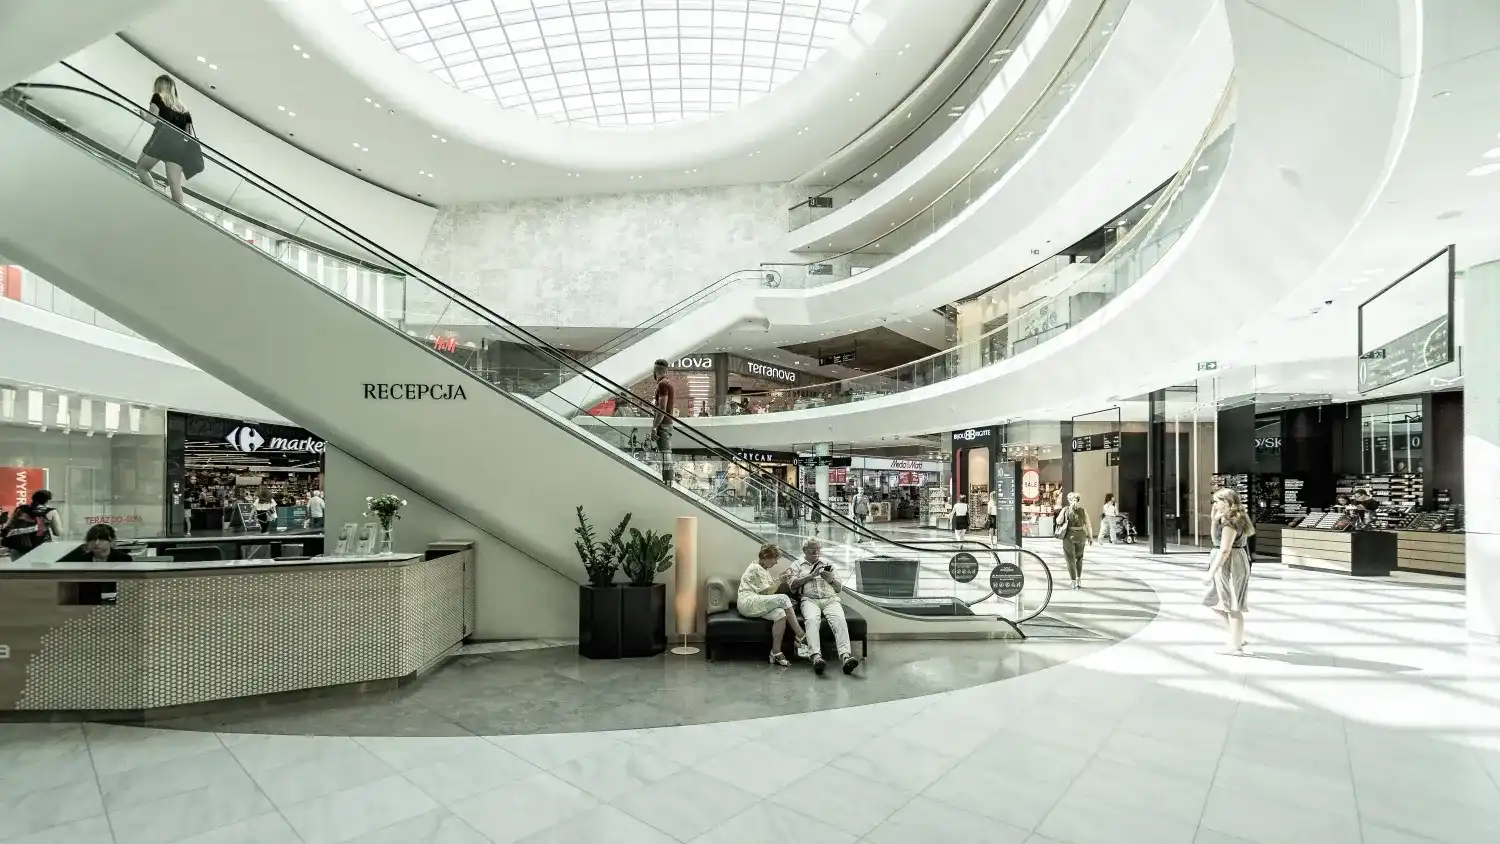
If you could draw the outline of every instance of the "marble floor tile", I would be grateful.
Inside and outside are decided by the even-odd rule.
[[[97,783],[90,779],[54,788],[34,791],[12,796],[0,795],[0,841],[44,830],[67,823],[103,815],[104,807]]]
[[[102,776],[123,772],[158,763],[166,762],[224,748],[215,734],[131,727],[108,727],[90,724],[87,730],[88,742],[95,769]]]
[[[782,752],[754,742],[746,742],[719,754],[695,766],[694,770],[761,797],[768,798],[777,795],[793,782],[822,767],[816,762]]]
[[[780,799],[785,805],[808,814],[833,827],[857,837],[863,836],[879,825],[916,796],[914,792],[894,787],[869,778],[832,767],[825,767],[790,785]]]
[[[98,776],[98,783],[106,807],[112,811],[211,786],[241,788],[250,787],[250,779],[234,756],[226,748],[220,747],[209,751]]]
[[[772,801],[761,801],[712,830],[692,840],[690,844],[785,844],[790,841],[815,841],[819,844],[854,844],[859,840],[824,823],[813,816],[798,812]]]
[[[1193,844],[1199,824],[1155,812],[1150,807],[1120,803],[1091,796],[1065,795],[1053,808],[1036,831],[1042,835],[1075,844]]]
[[[70,822],[14,837],[3,838],[4,844],[114,844],[115,840],[106,816],[101,815],[81,820]]]
[[[437,803],[416,787],[398,775],[387,777],[292,805],[281,810],[283,815],[306,844],[337,844],[427,813],[437,808]]]
[[[1202,815],[1212,783],[1212,777],[1206,774],[1168,773],[1133,764],[1096,759],[1090,763],[1069,788],[1066,796],[1082,802],[1102,799],[1124,804],[1148,807],[1157,814],[1197,825]]]
[[[666,778],[685,767],[654,752],[635,745],[621,745],[572,760],[557,767],[552,771],[553,775],[571,784],[600,801],[608,802],[623,794]]]
[[[1357,815],[1345,812],[1310,809],[1215,785],[1209,796],[1201,821],[1204,828],[1240,837],[1259,844],[1277,844],[1284,841],[1316,841],[1322,844],[1360,844],[1360,823]]]
[[[926,748],[889,738],[883,738],[879,741],[869,743],[829,763],[834,767],[913,792],[924,790],[959,762],[954,757],[937,753]]]
[[[951,769],[922,793],[926,798],[984,816],[1012,828],[1028,831],[1035,830],[1075,781],[1071,776],[1045,778],[1022,773],[1026,769],[971,759]]]
[[[498,746],[474,741],[470,750],[450,755],[424,766],[403,771],[401,775],[439,803],[450,806],[455,802],[496,789],[506,784],[538,773],[540,769]]]
[[[308,758],[298,758],[289,764],[257,770],[251,777],[279,810],[320,797],[349,789],[395,775],[395,771],[360,745],[351,742],[330,748],[327,752]]]
[[[490,840],[475,830],[464,821],[445,809],[438,809],[352,839],[348,844],[490,844]]]
[[[707,832],[764,798],[692,769],[683,769],[661,780],[618,796],[610,803],[616,808],[680,841],[688,841]]]
[[[346,752],[360,747],[353,738],[341,736],[300,736],[249,734],[220,734],[220,739],[248,773],[253,776],[274,768],[284,767],[302,761]]]
[[[679,840],[609,805],[601,805],[586,811],[581,814],[522,839],[520,844],[575,844],[594,841],[605,842],[612,844],[679,844]]]
[[[860,840],[866,844],[971,844],[978,842],[989,844],[1020,844],[1031,841],[1027,831],[997,822],[993,818],[924,797],[916,797]]]
[[[581,732],[577,733],[497,736],[487,738],[494,744],[543,770],[551,771],[559,765],[622,743],[622,737],[613,732]]]
[[[243,820],[183,839],[175,844],[302,844],[302,840],[291,827],[280,813],[271,813]]]
[[[182,792],[146,803],[125,805],[109,811],[109,818],[118,844],[165,844],[252,818],[274,812],[274,807],[260,790],[247,779],[243,782],[224,784],[211,784],[196,790]]]
[[[510,844],[582,814],[599,805],[599,801],[577,788],[548,773],[539,773],[533,776],[459,802],[452,807],[454,813],[495,844]]]

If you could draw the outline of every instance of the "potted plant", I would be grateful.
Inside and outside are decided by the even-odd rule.
[[[672,567],[672,536],[649,531],[644,532],[630,527],[630,537],[624,544],[620,563],[630,583],[621,588],[622,610],[622,656],[652,656],[664,652],[666,645],[666,592],[664,584],[655,582],[656,576]]]
[[[577,539],[574,544],[586,571],[589,582],[579,586],[579,654],[589,658],[618,658],[622,656],[622,636],[623,590],[613,582],[619,568],[625,546],[623,539],[632,514],[626,514],[612,531],[606,541],[600,542],[582,506],[575,509],[578,525],[574,530]]]

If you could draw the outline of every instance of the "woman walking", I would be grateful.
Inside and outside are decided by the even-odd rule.
[[[1057,514],[1055,528],[1062,541],[1072,589],[1076,590],[1081,588],[1081,577],[1085,545],[1093,543],[1093,531],[1085,509],[1081,502],[1081,495],[1076,492],[1069,492],[1066,497],[1067,505]]]
[[[1119,513],[1118,507],[1113,493],[1106,493],[1103,500],[1101,511],[1101,524],[1099,534],[1099,541],[1107,539],[1113,545],[1116,541],[1116,535]]]
[[[1249,518],[1237,493],[1233,489],[1224,488],[1214,492],[1211,527],[1212,535],[1217,546],[1210,559],[1208,588],[1202,602],[1224,620],[1227,626],[1226,655],[1245,655],[1244,613],[1247,603],[1250,567],[1246,540],[1251,529]]]
[[[170,76],[163,74],[155,80],[149,108],[155,125],[152,135],[148,140],[136,165],[137,177],[149,188],[154,188],[151,172],[158,162],[164,162],[168,187],[172,200],[182,205],[184,198],[183,183],[203,170],[202,152],[195,140],[196,135],[191,114],[179,98],[175,84]]]

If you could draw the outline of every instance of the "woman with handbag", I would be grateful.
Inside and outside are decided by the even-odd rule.
[[[201,149],[197,142],[191,114],[179,98],[175,84],[170,76],[163,74],[155,80],[149,108],[154,126],[153,133],[146,143],[136,166],[137,177],[148,187],[154,188],[151,172],[158,162],[164,162],[168,188],[173,201],[182,204],[184,200],[183,183],[204,170]]]

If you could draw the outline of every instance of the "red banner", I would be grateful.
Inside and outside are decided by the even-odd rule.
[[[11,511],[18,505],[29,503],[32,493],[45,487],[45,469],[38,468],[0,467],[0,509]]]
[[[3,264],[0,268],[0,298],[7,298],[17,301],[21,299],[21,267]]]

